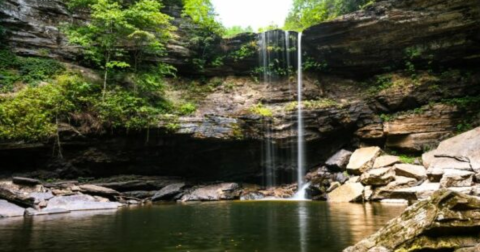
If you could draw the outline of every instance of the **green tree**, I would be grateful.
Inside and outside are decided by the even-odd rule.
[[[284,29],[291,30],[301,31],[311,26],[337,17],[341,15],[355,11],[372,2],[372,0],[294,0],[293,6],[285,21]]]
[[[233,26],[225,29],[224,37],[232,37],[238,34],[244,33],[253,32],[253,28],[250,26],[246,27],[238,26]]]
[[[107,91],[108,73],[114,69],[124,69],[132,67],[127,52],[133,52],[133,58],[134,71],[136,71],[144,53],[156,54],[160,54],[164,53],[164,44],[168,39],[173,28],[170,23],[171,17],[161,12],[162,4],[156,0],[141,0],[130,2],[126,2],[119,0],[72,0],[69,4],[70,8],[83,7],[87,6],[91,12],[90,20],[87,24],[81,25],[72,24],[67,26],[66,32],[70,43],[82,46],[85,57],[96,65],[102,68],[104,72],[103,85],[103,101]]]
[[[192,63],[196,66],[197,70],[203,71],[206,66],[209,65],[219,64],[216,45],[217,46],[221,38],[225,31],[225,29],[216,19],[216,14],[210,0],[183,0],[184,8],[182,14],[183,17],[190,17],[191,22],[186,21],[182,24],[182,28],[187,31],[187,38],[190,48],[194,50],[196,54],[192,59]]]

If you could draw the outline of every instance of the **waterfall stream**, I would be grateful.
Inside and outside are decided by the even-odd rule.
[[[302,67],[302,33],[298,33],[297,38],[297,85],[296,89],[291,85],[288,77],[292,74],[291,67],[295,64],[291,62],[290,47],[290,39],[295,39],[290,37],[291,33],[288,31],[281,31],[275,30],[261,33],[258,40],[260,50],[259,54],[259,65],[262,72],[261,76],[264,84],[269,88],[275,85],[275,81],[281,76],[279,69],[286,76],[289,83],[289,89],[292,96],[296,93],[297,97],[297,106],[296,117],[292,113],[292,125],[296,125],[296,129],[292,126],[292,135],[296,133],[297,137],[296,145],[293,140],[288,146],[287,152],[281,151],[275,142],[273,126],[274,122],[273,118],[264,118],[263,121],[264,132],[265,132],[262,155],[262,161],[264,168],[264,179],[266,188],[270,187],[277,186],[278,167],[278,154],[285,154],[290,155],[291,167],[296,167],[296,174],[292,174],[297,181],[299,190],[294,198],[300,200],[305,199],[305,191],[306,187],[303,180],[305,173],[304,127],[302,97],[303,84]]]

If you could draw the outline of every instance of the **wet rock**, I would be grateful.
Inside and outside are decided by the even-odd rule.
[[[60,209],[51,208],[53,209],[44,209],[38,210],[31,208],[27,208],[25,211],[25,215],[28,216],[39,216],[44,215],[61,214],[70,213],[70,210],[64,209],[58,208]]]
[[[179,199],[182,195],[185,187],[185,183],[177,183],[166,186],[157,192],[156,192],[152,198],[152,201],[169,200],[175,200]]]
[[[395,174],[394,170],[390,167],[386,167],[388,168],[381,168],[373,169],[369,170],[361,175],[360,178],[360,182],[365,185],[369,185],[380,186],[386,185],[395,179]]]
[[[13,183],[20,185],[34,186],[42,183],[39,180],[30,178],[20,177],[13,177],[12,179]]]
[[[392,251],[452,251],[464,248],[469,248],[477,246],[480,242],[480,200],[466,195],[446,190],[441,190],[434,193],[430,199],[425,201],[421,201],[406,209],[406,211],[397,218],[389,222],[386,226],[376,233],[354,245],[344,250],[344,252],[365,252],[370,251],[375,248],[383,247]]]
[[[337,171],[343,171],[345,170],[350,158],[352,154],[352,152],[345,150],[342,149],[336,153],[325,162],[325,164],[330,170]]]
[[[427,175],[427,171],[426,171],[425,167],[417,165],[403,164],[396,164],[394,167],[395,171],[395,174],[398,176],[410,177],[418,180],[422,180],[426,179]]]
[[[140,199],[144,199],[152,197],[155,195],[156,191],[130,191],[128,192],[123,192],[122,195],[125,196]]]
[[[121,195],[120,194],[118,191],[108,188],[96,185],[93,185],[87,184],[85,185],[79,185],[80,191],[83,193],[91,195],[95,195],[107,197],[112,198],[115,196]]]
[[[71,211],[98,210],[116,209],[123,205],[117,202],[100,202],[96,200],[93,196],[85,195],[73,195],[71,196],[58,196],[53,198],[49,200],[48,205],[44,210],[47,211],[59,209]]]
[[[352,202],[361,201],[363,196],[364,186],[360,183],[346,183],[340,187],[332,191],[332,192],[328,194],[328,201],[331,202]]]
[[[440,181],[440,187],[442,188],[459,187],[469,187],[472,185],[473,181],[473,177],[474,173],[472,172],[459,170],[451,169],[444,169],[444,174],[441,180]]]
[[[249,193],[243,194],[241,195],[240,200],[258,200],[266,198],[264,197],[266,196],[259,192],[247,192]]]
[[[143,190],[149,191],[152,190],[159,190],[171,184],[175,183],[179,183],[183,182],[180,178],[174,177],[168,177],[146,176],[114,176],[116,177],[111,177],[100,182],[94,182],[94,184],[100,186],[110,188],[120,192]]]
[[[374,163],[373,168],[379,168],[388,167],[398,163],[400,163],[400,158],[396,156],[389,155],[385,155],[377,158],[376,158]]]
[[[240,193],[239,189],[240,189],[239,185],[235,183],[223,183],[219,184],[203,186],[199,186],[194,188],[188,192],[183,195],[181,199],[182,202],[193,201],[209,201],[230,200],[239,199]]]
[[[24,215],[25,209],[9,202],[5,200],[0,200],[0,218],[15,217],[19,217]]]
[[[356,150],[352,155],[347,166],[347,171],[352,174],[359,175],[368,170],[372,168],[373,165],[375,160],[382,152],[380,148],[378,147],[367,147],[365,148],[361,148]]]
[[[363,194],[363,199],[366,201],[370,201],[372,196],[373,196],[373,193],[372,186],[365,186]]]

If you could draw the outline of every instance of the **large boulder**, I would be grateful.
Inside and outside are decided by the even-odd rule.
[[[440,190],[433,194],[430,200],[421,201],[406,209],[406,211],[397,218],[389,222],[386,226],[376,233],[354,245],[344,250],[344,252],[396,251],[456,251],[463,248],[472,248],[480,243],[480,200],[466,195],[446,190]]]
[[[331,202],[335,202],[339,203],[344,202],[354,202],[362,200],[363,195],[364,187],[361,183],[347,183],[337,188],[328,194],[328,201]]]
[[[472,171],[479,175],[480,172],[480,127],[443,141],[439,145],[437,149],[425,155],[427,159],[428,168],[427,173],[429,180],[437,182],[441,180],[444,175],[446,169],[451,169],[467,171]]]
[[[442,188],[457,187],[468,187],[472,186],[474,173],[472,172],[459,170],[451,169],[446,169],[442,178],[440,181],[440,187]]]
[[[410,177],[418,180],[422,180],[426,179],[427,175],[427,171],[426,170],[423,166],[407,164],[396,164],[395,167],[395,172],[397,176],[401,176]]]
[[[352,155],[347,166],[347,171],[352,174],[359,175],[368,170],[372,168],[375,160],[378,156],[380,156],[382,152],[380,148],[378,147],[364,147],[366,148],[361,148],[356,150]]]
[[[388,167],[398,163],[400,163],[400,158],[396,156],[389,155],[385,155],[377,158],[376,158],[374,163],[373,168],[377,168]]]
[[[385,186],[381,187],[378,187],[373,190],[373,194],[371,195],[370,200],[377,200],[390,199],[393,192],[398,189],[407,188],[415,186],[418,183],[416,179],[400,176],[395,176],[395,179],[391,182]]]
[[[12,217],[16,217],[23,216],[25,211],[25,209],[9,202],[5,200],[0,200],[0,218]]]
[[[30,178],[22,177],[13,177],[12,179],[13,183],[20,185],[34,186],[40,184],[42,183],[39,180]]]
[[[155,194],[152,198],[152,201],[169,200],[176,200],[178,199],[182,196],[183,190],[185,187],[185,183],[176,183],[167,186],[163,188],[157,192]]]
[[[352,154],[352,152],[345,150],[342,149],[336,153],[326,161],[325,166],[332,170],[338,171],[339,170],[344,171],[347,165]]]
[[[36,192],[42,192],[41,186],[23,186],[15,184],[10,181],[0,182],[0,199],[4,199],[22,206],[27,207],[35,207],[35,203],[36,201],[34,197],[29,194]]]
[[[240,186],[236,183],[223,183],[217,184],[204,186],[200,186],[193,188],[188,192],[183,195],[181,199],[182,202],[193,201],[209,201],[230,200],[239,199],[240,195]]]
[[[382,168],[372,169],[364,173],[360,176],[360,180],[362,184],[366,185],[381,186],[386,185],[395,179],[395,174],[394,170],[390,167],[385,167],[387,168]]]
[[[440,183],[433,183],[429,181],[426,181],[420,185],[412,187],[397,189],[391,192],[390,197],[392,198],[409,200],[410,201],[422,200],[427,199],[436,191],[440,189]]]

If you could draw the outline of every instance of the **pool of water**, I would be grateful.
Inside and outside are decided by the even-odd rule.
[[[312,251],[331,252],[338,252],[375,232],[391,219],[398,216],[406,206],[373,204],[328,204],[324,202],[266,201],[242,202],[233,202],[194,203],[190,204],[163,204],[110,211],[77,212],[73,214],[45,216],[25,219],[21,218],[0,219],[0,251],[21,251],[78,252],[111,251],[120,252],[211,251],[308,252]]]

